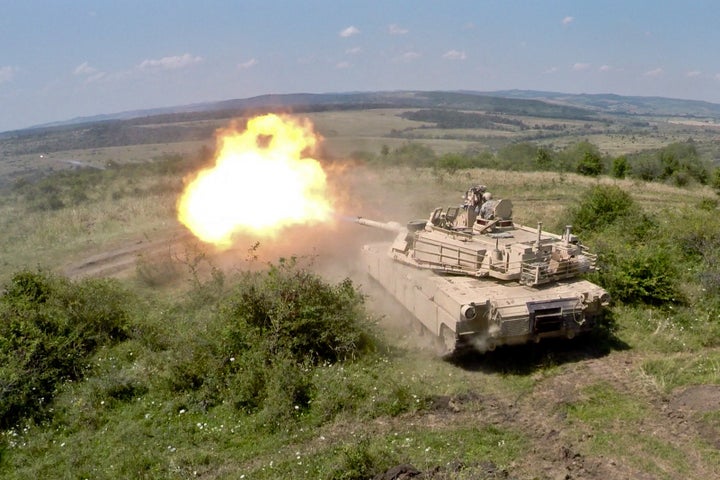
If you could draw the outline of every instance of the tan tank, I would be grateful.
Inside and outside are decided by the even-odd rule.
[[[567,226],[562,235],[543,232],[541,223],[535,228],[515,224],[512,219],[512,203],[508,200],[494,200],[485,191],[484,198],[470,198],[470,189],[464,206],[434,209],[428,220],[413,221],[404,226],[395,222],[380,222],[358,217],[356,223],[396,233],[395,241],[364,245],[362,251],[362,262],[368,274],[385,288],[431,332],[441,339],[447,354],[464,347],[474,347],[481,351],[493,350],[496,346],[519,344],[551,337],[572,338],[593,328],[609,301],[609,295],[604,289],[578,276],[595,270],[596,257],[586,250]]]

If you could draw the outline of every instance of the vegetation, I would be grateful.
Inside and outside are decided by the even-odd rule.
[[[331,283],[303,259],[235,262],[223,269],[210,252],[179,254],[144,252],[119,279],[68,278],[56,272],[72,260],[117,244],[152,242],[174,231],[174,203],[184,175],[207,162],[212,153],[193,144],[190,155],[155,154],[150,162],[122,162],[122,152],[100,169],[78,169],[17,177],[0,197],[4,230],[0,319],[0,475],[4,478],[293,478],[368,479],[398,464],[409,463],[440,478],[484,478],[491,474],[522,477],[563,476],[614,462],[631,473],[670,478],[707,478],[720,468],[716,449],[718,410],[684,415],[682,425],[668,425],[673,400],[691,387],[720,385],[720,220],[717,215],[719,174],[707,143],[673,138],[662,146],[615,155],[583,136],[556,145],[544,138],[513,140],[444,151],[419,140],[379,135],[377,151],[357,154],[369,167],[346,184],[350,198],[362,198],[361,213],[403,221],[387,211],[390,204],[412,219],[456,198],[478,180],[515,204],[516,221],[527,224],[540,220],[556,232],[568,223],[597,256],[601,271],[590,278],[610,291],[614,303],[599,334],[569,343],[516,347],[454,363],[440,361],[393,312],[381,321],[366,301],[363,286],[346,278]],[[463,130],[458,121],[495,123],[498,133],[526,134],[555,131],[522,117],[523,125],[500,121],[493,112],[470,117],[429,110],[425,121]],[[557,130],[554,140],[573,129],[585,131],[585,119]],[[416,120],[392,116],[393,127],[405,125]]]
[[[410,120],[425,122],[432,122],[438,128],[450,129],[457,128],[480,128],[495,129],[522,128],[528,128],[522,121],[498,115],[491,115],[476,113],[459,112],[455,110],[436,110],[420,110],[403,113],[401,116]]]
[[[493,168],[516,171],[536,171],[575,172],[586,176],[595,177],[609,172],[615,178],[632,178],[640,180],[668,183],[678,186],[686,186],[691,183],[717,185],[717,175],[708,161],[702,159],[698,153],[693,140],[680,143],[674,143],[657,150],[619,156],[614,158],[602,155],[597,146],[587,141],[581,141],[556,150],[529,142],[511,143],[501,148],[494,154],[487,151],[452,152],[437,156],[432,150],[420,143],[410,142],[391,150],[385,145],[378,156],[366,153],[355,156],[371,163],[420,167],[432,166],[441,171],[452,172],[477,168]]]
[[[83,377],[88,357],[101,347],[115,344],[130,337],[131,325],[127,310],[130,299],[115,281],[107,280],[90,280],[74,285],[66,280],[40,272],[24,271],[15,275],[0,300],[0,386],[0,428],[11,428],[23,419],[40,420],[46,416],[56,391],[66,382],[77,381]]]
[[[292,260],[283,260],[265,270],[239,273],[229,280],[216,275],[192,288],[184,299],[169,303],[156,296],[142,298],[112,280],[86,280],[75,282],[41,272],[19,272],[1,297],[0,354],[2,361],[1,418],[4,444],[14,452],[11,459],[2,458],[7,474],[45,478],[55,475],[57,467],[76,460],[59,455],[52,465],[32,462],[22,466],[26,457],[45,443],[46,434],[35,433],[55,431],[82,455],[91,455],[94,463],[81,467],[88,474],[173,478],[162,458],[145,451],[134,459],[135,444],[124,440],[127,428],[144,438],[151,429],[159,437],[152,443],[167,444],[171,455],[179,445],[188,452],[198,434],[214,445],[226,428],[240,432],[267,431],[268,441],[278,441],[310,426],[317,427],[347,413],[367,418],[393,416],[425,408],[424,390],[394,372],[376,339],[360,294],[349,279],[332,286]],[[103,446],[115,452],[104,459],[91,453],[99,436],[106,436]],[[143,422],[136,421],[139,410],[149,411]],[[197,434],[181,434],[191,427]],[[199,460],[186,458],[183,462],[195,463]],[[183,332],[170,333],[182,326]]]

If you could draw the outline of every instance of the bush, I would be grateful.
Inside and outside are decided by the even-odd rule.
[[[617,186],[599,185],[593,187],[582,195],[578,204],[569,208],[569,223],[573,225],[574,229],[579,232],[588,231],[598,231],[610,225],[618,219],[638,212],[635,202],[629,194]]]
[[[632,169],[634,176],[644,181],[655,181],[661,178],[662,174],[663,168],[659,160],[655,157],[645,154],[643,154],[636,158],[635,158],[632,164]]]
[[[466,169],[471,168],[474,166],[471,159],[463,154],[453,153],[449,153],[441,156],[436,163],[436,168],[447,171],[452,174],[453,173],[460,169]]]
[[[129,302],[128,295],[114,282],[107,280],[87,280],[76,284],[43,272],[22,271],[15,274],[0,299],[0,428],[11,427],[24,418],[38,419],[42,418],[58,387],[65,381],[80,379],[83,375],[88,357],[97,347],[114,343],[127,338],[130,333],[130,317],[125,307]]]
[[[715,168],[712,173],[711,177],[710,178],[710,185],[715,191],[719,196],[720,194],[720,168]]]
[[[622,179],[626,177],[630,170],[630,167],[626,156],[623,155],[615,158],[613,160],[611,173],[614,178]]]
[[[539,170],[547,170],[551,169],[554,161],[549,150],[542,147],[538,147],[535,161],[536,165]]]
[[[496,168],[511,170],[530,171],[534,169],[536,165],[538,148],[535,144],[527,142],[510,144],[500,149],[496,155]]]
[[[364,298],[347,279],[335,285],[329,284],[313,273],[298,266],[296,260],[282,260],[276,265],[271,265],[267,271],[245,272],[239,275],[233,288],[219,299],[217,310],[202,337],[189,339],[188,354],[177,360],[171,368],[170,388],[180,392],[198,392],[206,406],[227,402],[243,412],[257,414],[260,424],[272,430],[287,426],[289,420],[306,412],[316,389],[313,383],[314,367],[354,359],[374,348],[364,308]],[[187,301],[192,302],[192,294]]]
[[[431,148],[425,145],[417,143],[407,143],[389,152],[391,153],[382,160],[392,165],[402,165],[414,167],[429,167],[436,163],[436,154]]]
[[[285,352],[298,363],[309,362],[313,364],[338,361],[351,358],[370,347],[371,342],[364,328],[364,299],[348,278],[335,286],[328,284],[315,274],[297,267],[296,262],[292,260],[273,265],[267,272],[250,274],[238,286],[221,310],[221,319],[227,326],[226,337],[228,353],[242,352],[248,347],[246,339],[251,338],[261,342],[269,357]]]
[[[584,152],[582,159],[578,163],[576,167],[577,172],[583,175],[595,177],[599,175],[603,172],[603,166],[602,159],[598,154],[591,152]]]
[[[313,395],[310,368],[306,365],[299,364],[289,356],[285,354],[271,360],[271,366],[267,373],[264,387],[265,397],[259,416],[260,422],[271,431],[276,431],[288,426],[289,421],[307,411]]]
[[[685,142],[675,142],[655,151],[648,151],[630,155],[634,176],[647,181],[663,180],[672,182],[678,186],[684,186],[692,180],[704,184],[711,180],[707,163],[701,158],[693,141],[690,139]]]
[[[599,280],[602,286],[606,288],[614,300],[630,304],[644,303],[658,306],[670,303],[677,303],[682,301],[677,285],[678,281],[678,275],[673,254],[666,249],[654,246],[633,246],[623,251],[611,253],[603,257],[603,272]]]
[[[363,438],[355,444],[351,444],[345,445],[342,449],[338,467],[329,476],[329,480],[362,480],[370,478],[377,478],[385,470],[393,464],[397,463],[397,459],[386,451],[373,447],[367,438]]]

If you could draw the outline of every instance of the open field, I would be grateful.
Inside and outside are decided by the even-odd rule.
[[[678,300],[664,303],[617,301],[602,331],[573,342],[547,342],[446,361],[439,358],[433,340],[416,329],[408,315],[358,272],[352,258],[362,243],[383,238],[382,234],[341,220],[325,226],[291,231],[273,241],[239,235],[230,250],[221,253],[195,240],[176,220],[176,203],[186,175],[205,163],[204,153],[214,145],[211,136],[190,141],[128,145],[3,156],[2,173],[8,186],[27,176],[31,182],[0,191],[0,283],[7,286],[16,271],[40,267],[79,281],[87,277],[113,277],[112,287],[134,299],[127,307],[134,326],[127,339],[100,347],[86,361],[84,377],[64,384],[55,392],[50,419],[23,422],[0,432],[0,475],[4,478],[261,478],[365,479],[407,462],[432,479],[569,478],[601,479],[714,478],[720,470],[720,304],[712,280],[717,273],[717,195],[710,187],[691,182],[684,189],[664,183],[553,172],[512,172],[489,169],[444,169],[344,162],[329,174],[341,215],[400,221],[426,217],[434,207],[459,204],[466,187],[482,182],[498,198],[512,199],[515,222],[559,231],[588,192],[601,185],[627,192],[641,213],[581,237],[593,248],[610,257],[650,260],[665,255],[677,264],[671,278]],[[226,332],[213,323],[228,311],[236,277],[277,262],[279,256],[306,258],[310,268],[334,283],[349,275],[366,295],[370,318],[377,319],[381,347],[371,355],[285,372],[282,378],[302,378],[308,371],[313,401],[304,406],[279,404],[248,413],[231,397],[219,401],[208,384],[196,386],[235,360],[211,341]],[[377,153],[412,142],[427,144],[439,154],[472,148],[494,150],[509,142],[552,133],[540,141],[560,145],[588,139],[612,155],[660,146],[692,135],[702,152],[712,152],[719,133],[706,125],[670,124],[629,132],[582,134],[601,127],[601,121],[512,118],[532,125],[529,130],[437,129],[397,116],[407,108],[308,113],[324,138],[326,151],[338,161],[358,151]],[[212,388],[240,395],[251,383],[238,374],[231,386],[213,382]],[[224,121],[204,121],[202,128],[222,126]],[[94,167],[75,170],[69,160]],[[669,271],[659,270],[649,277],[662,278]],[[283,427],[268,428],[279,417]]]
[[[378,154],[384,147],[394,149],[411,142],[428,146],[437,154],[471,151],[496,151],[507,145],[520,142],[532,142],[553,148],[562,148],[581,141],[591,141],[603,155],[616,156],[660,148],[674,142],[683,142],[692,137],[698,149],[714,163],[720,156],[720,129],[702,122],[689,122],[670,117],[651,118],[647,117],[603,116],[588,120],[542,118],[508,114],[502,116],[508,121],[520,122],[527,127],[520,129],[513,127],[496,129],[478,128],[437,128],[431,123],[405,119],[400,115],[420,109],[396,108],[310,112],[300,115],[310,119],[324,138],[325,151],[330,158],[344,159],[360,152]],[[151,118],[133,128],[142,132],[143,143],[133,143],[131,135],[107,134],[107,142],[121,142],[116,146],[97,145],[89,148],[66,149],[58,146],[87,143],[94,130],[87,129],[0,141],[0,185],[9,185],[16,179],[74,167],[80,164],[102,168],[110,162],[143,162],[174,154],[193,155],[205,148],[214,148],[213,131],[230,123],[230,117],[210,120],[189,120],[168,124],[166,120],[155,124]],[[167,134],[173,128],[193,132],[190,140]],[[154,135],[159,141],[152,142]]]

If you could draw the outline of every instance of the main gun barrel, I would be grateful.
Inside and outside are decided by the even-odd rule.
[[[395,233],[399,233],[406,229],[399,223],[393,221],[387,222],[383,222],[372,220],[365,218],[361,217],[357,217],[355,220],[356,223],[370,227],[380,229],[391,232]]]

